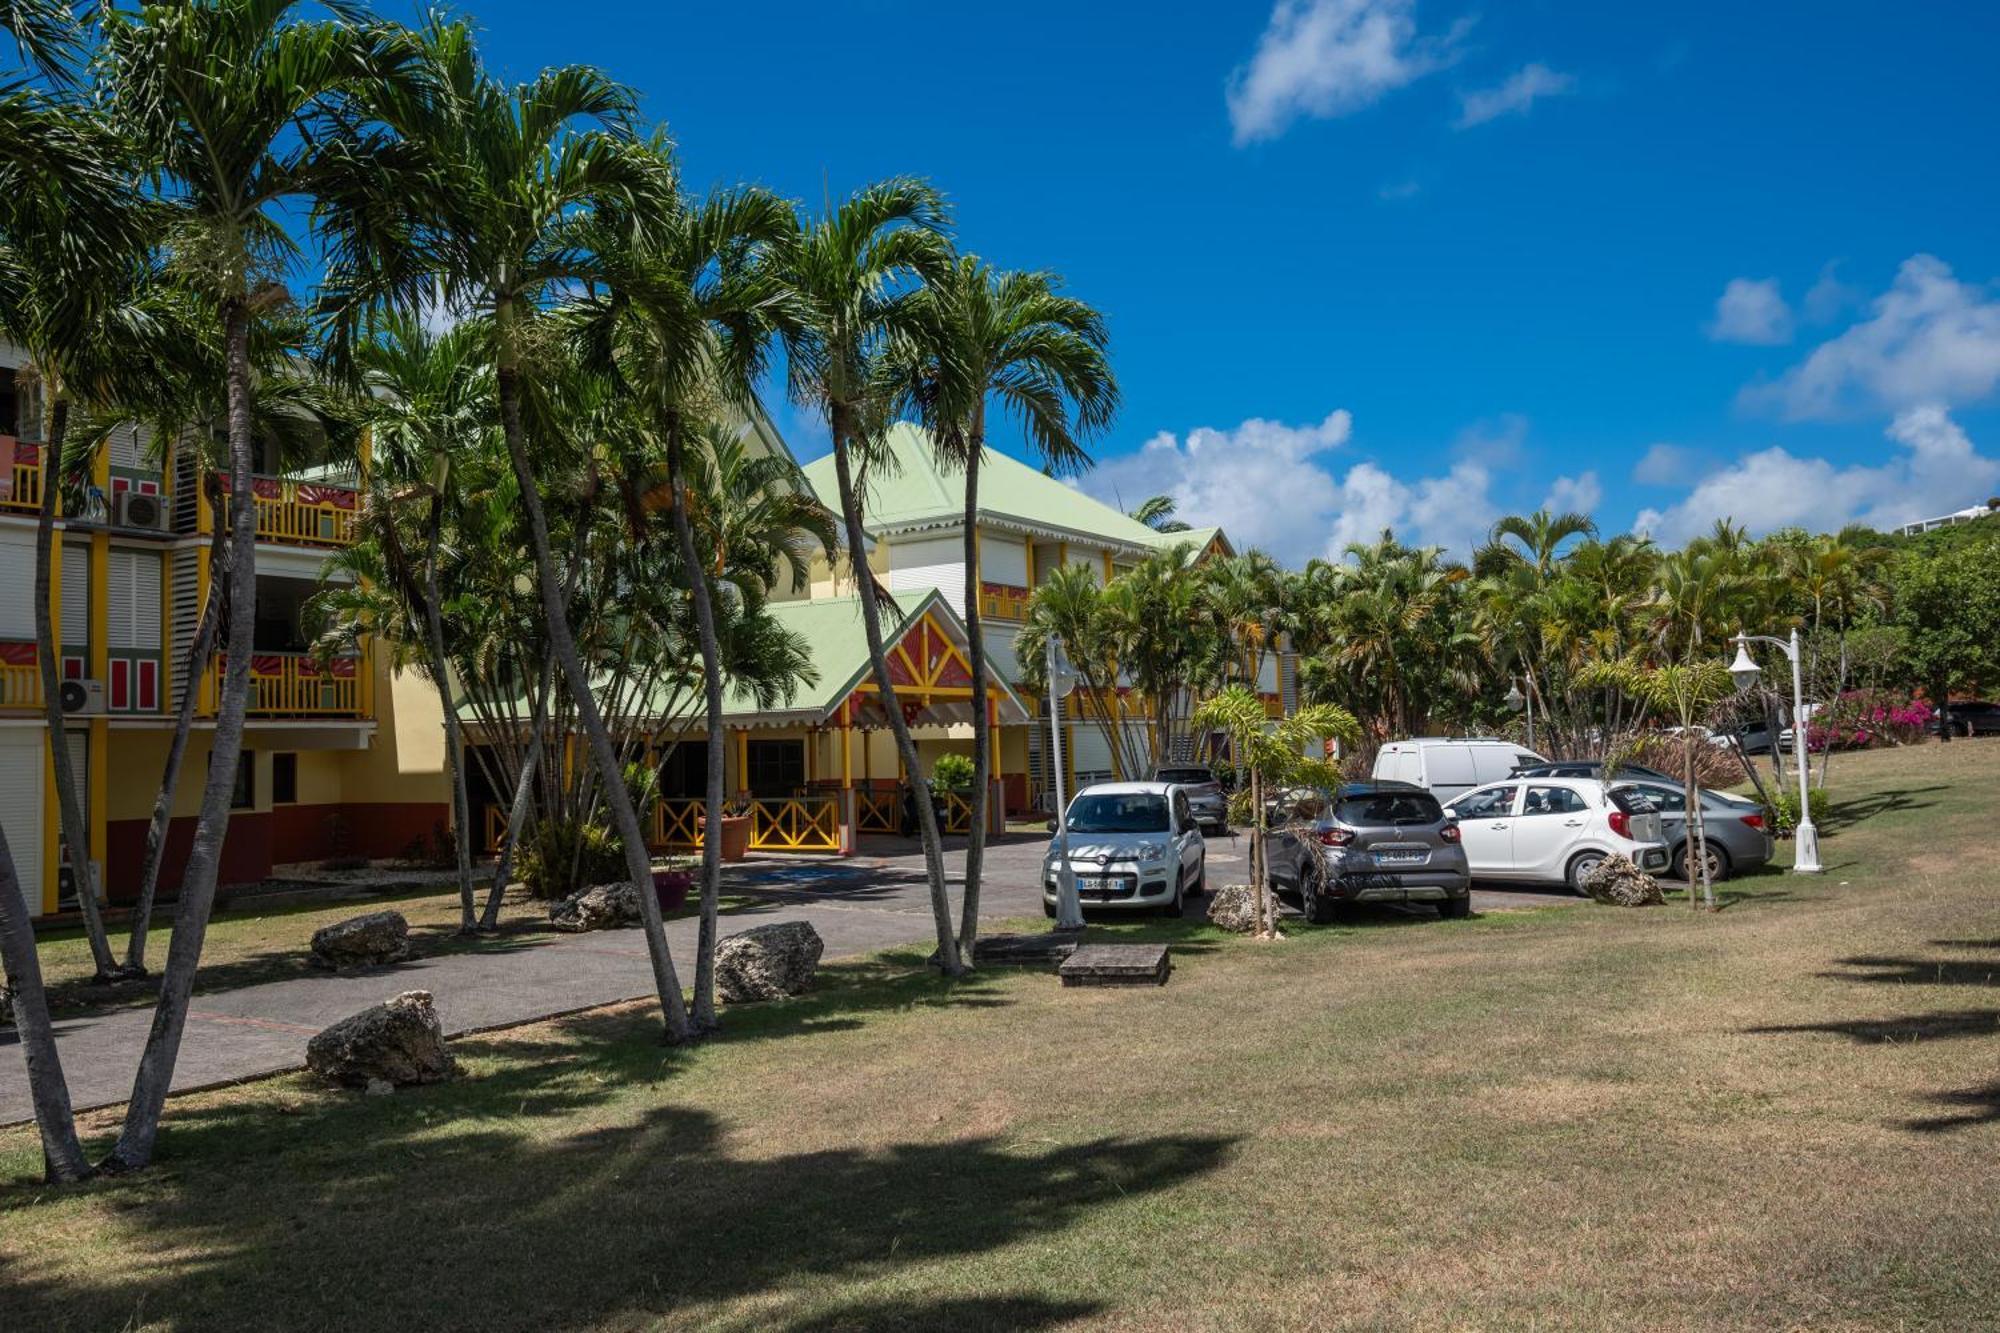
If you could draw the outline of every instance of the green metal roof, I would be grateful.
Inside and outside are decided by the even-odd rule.
[[[1092,538],[1132,548],[1161,549],[1189,540],[1205,544],[1218,528],[1163,535],[1063,481],[1048,476],[990,447],[980,469],[980,514],[988,520]],[[873,469],[864,509],[871,534],[952,522],[962,519],[964,492],[962,473],[940,471],[927,433],[911,423],[899,423],[890,428],[887,443],[893,466]],[[838,512],[840,498],[831,454],[805,466],[805,474],[824,505]]]

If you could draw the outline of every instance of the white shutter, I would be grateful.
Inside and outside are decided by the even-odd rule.
[[[16,642],[33,642],[35,637],[33,598],[33,533],[13,530],[0,530],[0,569],[6,570],[6,577],[0,577],[0,640]]]
[[[89,581],[89,547],[87,542],[66,542],[62,551],[61,584],[61,637],[63,647],[81,652],[88,646],[90,613],[88,597]]]
[[[144,455],[144,439],[140,430],[135,425],[128,423],[114,428],[107,438],[110,466],[130,470],[146,469],[148,465]]]
[[[114,549],[110,552],[108,624],[108,644],[113,649],[156,651],[161,648],[161,557],[158,552]]]
[[[41,848],[42,826],[43,730],[11,727],[0,730],[0,828],[4,828],[20,889],[30,915],[41,914]]]

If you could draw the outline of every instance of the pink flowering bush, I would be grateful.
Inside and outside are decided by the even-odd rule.
[[[1855,749],[1908,744],[1922,739],[1935,714],[1930,704],[1880,689],[1849,691],[1815,713],[1807,729],[1807,746],[1812,753],[1833,749]]]

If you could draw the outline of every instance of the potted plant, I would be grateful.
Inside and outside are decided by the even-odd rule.
[[[685,907],[694,878],[684,870],[669,868],[653,871],[653,888],[663,915],[679,911]]]
[[[726,803],[721,823],[721,859],[726,862],[742,861],[747,856],[751,831],[750,803],[748,798],[740,797]],[[705,833],[707,823],[705,816],[700,821]]]

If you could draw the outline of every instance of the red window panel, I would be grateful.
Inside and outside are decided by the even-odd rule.
[[[81,657],[65,657],[62,661],[62,679],[67,680],[82,680],[85,675],[85,659]]]
[[[157,662],[143,660],[137,663],[137,710],[149,712],[158,711],[159,666]]]
[[[121,658],[110,661],[109,706],[114,711],[128,711],[132,708],[131,695],[131,661]]]
[[[160,495],[160,486],[158,482],[150,481],[143,481],[138,483],[137,488],[140,494],[149,495]]]
[[[128,479],[121,477],[113,477],[111,481],[111,490],[114,495],[130,489],[131,483]]]

